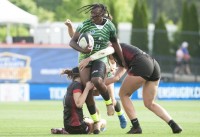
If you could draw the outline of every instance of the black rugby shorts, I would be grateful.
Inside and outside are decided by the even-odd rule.
[[[145,80],[150,81],[156,81],[160,79],[160,67],[157,61],[151,57],[147,54],[140,54],[136,56],[136,57],[130,64],[128,72],[129,75],[140,76],[144,78]]]
[[[103,80],[105,77],[106,71],[106,67],[105,63],[100,60],[96,60],[92,62],[91,73],[91,78],[94,77],[101,77]]]

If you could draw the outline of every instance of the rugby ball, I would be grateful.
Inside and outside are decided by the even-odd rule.
[[[78,41],[78,45],[83,49],[87,48],[88,44],[90,46],[89,49],[93,49],[94,44],[94,40],[91,34],[87,33],[82,33],[79,37]]]

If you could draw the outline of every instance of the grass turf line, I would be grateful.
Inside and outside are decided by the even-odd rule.
[[[60,137],[63,135],[50,135],[50,129],[54,127],[63,127],[63,123],[62,118],[63,118],[62,107],[62,101],[32,101],[28,102],[0,102],[0,137],[50,137]],[[166,123],[156,116],[151,112],[145,108],[142,101],[133,101],[134,104],[137,111],[138,118],[140,122],[141,126],[143,130],[143,134],[136,136],[145,137],[167,137],[171,136],[176,137],[199,137],[200,133],[200,101],[158,101],[158,103],[164,107],[169,112],[176,122],[182,126],[183,130],[182,134],[173,135],[170,128]],[[107,116],[106,111],[105,105],[103,101],[96,101],[98,107],[100,111],[101,117],[107,120],[107,127],[106,131],[98,135],[91,135],[89,136],[109,137],[122,137],[134,136],[126,134],[127,131],[129,131],[131,125],[129,120],[126,128],[121,130],[118,118],[116,113],[114,116]],[[90,116],[85,105],[83,108],[86,116]],[[72,135],[75,136],[81,136],[79,135]],[[83,136],[87,136],[89,135],[80,135]]]

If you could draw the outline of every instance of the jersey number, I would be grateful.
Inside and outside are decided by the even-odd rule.
[[[97,43],[94,47],[95,50],[99,50],[101,46],[98,44]]]

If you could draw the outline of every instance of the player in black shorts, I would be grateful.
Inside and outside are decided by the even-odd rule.
[[[80,77],[79,75],[79,71],[78,67],[77,67],[70,70],[66,69],[60,74],[67,74],[68,78],[73,80],[73,82],[68,86],[67,91],[64,97],[63,102],[64,112],[63,110],[64,124],[64,128],[52,128],[51,131],[52,134],[88,134],[92,132],[97,133],[100,131],[93,131],[94,127],[93,129],[94,123],[92,119],[86,118],[83,117],[83,112],[82,107],[86,100],[87,96],[91,89],[93,89],[94,85],[90,82],[87,82],[84,91],[83,90],[83,86],[81,83]],[[106,121],[103,119],[101,119],[98,125],[101,127],[99,127],[102,131],[105,127]]]
[[[114,83],[110,83],[112,84],[107,85],[107,88],[109,93],[116,112],[119,119],[121,128],[126,128],[127,122],[125,115],[122,109],[121,108],[120,102],[115,99],[114,88]],[[109,57],[108,55],[108,60],[110,68],[110,70],[107,75],[107,77],[109,77],[113,75],[116,70],[116,62],[114,60],[112,55],[110,55]],[[70,37],[72,37],[75,33],[75,29],[73,28],[71,20],[67,19],[65,22],[66,27],[67,25],[67,30]],[[95,95],[99,95],[99,94],[98,90],[94,90],[96,91],[92,94]],[[114,49],[113,52],[109,49],[108,48],[109,53],[107,54],[112,53],[114,53]],[[98,110],[97,107],[96,109]]]
[[[145,107],[146,107],[162,119],[167,123],[168,123],[171,128],[173,133],[179,133],[182,131],[181,127],[177,124],[176,124],[172,118],[164,108],[155,102],[155,99],[159,83],[160,77],[160,68],[158,62],[153,58],[138,48],[132,45],[129,45],[124,43],[120,43],[127,68],[122,67],[122,63],[117,54],[114,53],[113,56],[118,65],[118,69],[113,77],[109,78],[106,79],[106,84],[109,84],[117,81],[123,76],[126,71],[128,74],[124,79],[121,86],[119,93],[120,98],[125,111],[130,120],[132,124],[132,128],[126,133],[131,134],[141,134],[142,132],[139,122],[137,118],[135,109],[130,98],[131,95],[138,89],[143,86],[143,100]],[[91,59],[85,59],[81,64],[87,64],[87,62]]]
[[[97,52],[102,49],[104,49],[108,47],[108,43],[111,42],[115,50],[115,51],[119,56],[123,63],[121,64],[125,64],[125,62],[123,58],[121,48],[117,39],[117,35],[115,26],[114,25],[110,20],[110,15],[107,8],[104,4],[97,3],[95,4],[86,5],[80,8],[79,11],[80,12],[90,13],[90,18],[84,21],[77,27],[75,32],[69,44],[72,48],[80,52],[79,57],[79,62],[83,59],[84,59]],[[104,78],[106,75],[106,65],[108,62],[107,57],[103,57],[103,58],[93,61],[91,63],[88,67],[81,71],[80,70],[80,75],[82,83],[85,87],[86,82],[91,80],[92,82],[95,86],[104,100],[107,110],[107,114],[110,116],[114,115],[115,112],[113,104],[108,91],[107,87],[104,83]],[[93,49],[89,48],[83,49],[77,44],[80,34],[85,32],[89,33],[93,36],[94,40],[94,45]],[[97,122],[96,124],[98,124],[99,119],[99,115],[97,114],[94,97],[92,92],[90,92],[86,100],[87,107],[91,116],[93,120]]]

